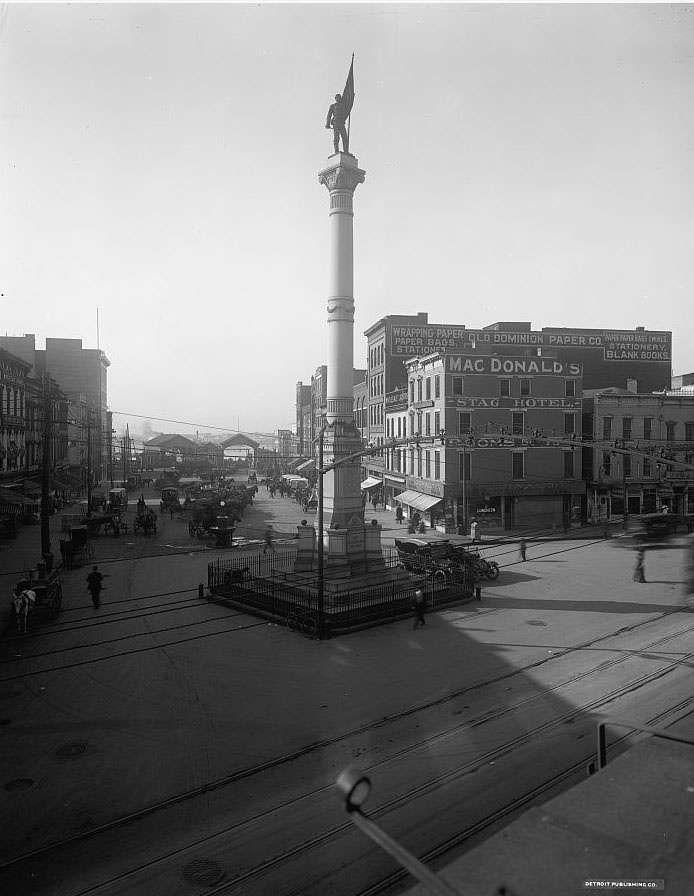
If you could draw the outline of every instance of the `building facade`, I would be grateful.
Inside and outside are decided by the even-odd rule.
[[[643,394],[634,390],[608,389],[587,391],[583,399],[583,435],[592,444],[583,451],[584,476],[588,485],[587,519],[592,522],[608,521],[613,515],[622,515],[625,509],[632,514],[659,512],[665,506],[671,511],[682,514],[694,512],[694,388],[690,386],[675,390]]]

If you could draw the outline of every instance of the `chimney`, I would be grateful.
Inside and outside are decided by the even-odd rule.
[[[635,394],[639,393],[638,392],[638,383],[636,379],[629,378],[626,382],[626,388],[627,392]]]

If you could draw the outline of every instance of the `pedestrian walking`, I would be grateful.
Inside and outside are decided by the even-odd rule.
[[[275,549],[273,543],[273,528],[271,524],[267,525],[264,535],[264,542],[263,555],[269,550],[274,553]]]
[[[91,571],[87,577],[87,586],[92,598],[93,604],[96,609],[100,606],[100,596],[104,575],[98,570],[98,566],[94,565]]]
[[[521,561],[526,562],[526,552],[527,546],[525,538],[521,538],[519,546],[519,553]]]
[[[397,521],[399,525],[402,524],[403,520],[403,510],[401,505],[398,505],[396,509],[395,516]]]
[[[470,535],[472,544],[475,544],[477,540],[477,534],[478,524],[476,520],[473,520],[471,524]]]
[[[374,494],[371,499],[371,501],[373,508],[373,509],[375,513],[377,509],[378,499],[376,494]]]
[[[426,626],[425,613],[426,608],[424,595],[421,589],[417,589],[415,593],[413,604],[413,608],[415,612],[415,620],[413,628],[416,629],[419,625]]]
[[[645,553],[644,549],[640,547],[637,550],[636,562],[633,575],[633,581],[640,583],[645,583],[645,566],[644,568]]]

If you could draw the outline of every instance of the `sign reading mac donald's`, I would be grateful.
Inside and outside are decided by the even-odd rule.
[[[580,364],[573,362],[566,362],[551,358],[533,357],[466,356],[448,355],[446,359],[446,372],[454,374],[495,374],[503,376],[519,376],[544,375],[577,377],[581,375],[582,369]]]

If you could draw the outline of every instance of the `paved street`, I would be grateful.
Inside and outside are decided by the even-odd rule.
[[[331,786],[342,767],[355,763],[370,771],[382,806],[418,788],[428,795],[388,811],[395,832],[417,850],[469,819],[458,816],[462,785],[471,812],[484,813],[492,795],[501,809],[513,791],[536,787],[550,754],[563,764],[580,763],[593,746],[594,719],[604,699],[645,720],[671,709],[690,691],[686,666],[692,616],[682,611],[683,549],[653,549],[646,554],[646,585],[632,582],[633,553],[615,539],[532,542],[526,563],[519,563],[516,546],[490,546],[487,553],[503,566],[498,581],[484,585],[483,600],[434,614],[415,632],[409,619],[320,643],[197,597],[209,561],[226,552],[205,550],[179,519],[161,518],[157,537],[95,538],[96,561],[108,576],[102,608],[93,610],[85,585],[86,568],[64,572],[64,607],[57,620],[40,620],[22,639],[9,627],[0,643],[1,774],[5,820],[0,847],[0,888],[8,892],[69,893],[210,893],[210,881],[220,872],[232,893],[322,893],[351,894],[384,875],[390,864],[349,831]],[[237,530],[241,545],[231,552],[258,551],[267,520],[289,544],[302,512],[290,499],[270,498],[262,487]],[[23,567],[37,527],[2,545],[4,591],[8,594],[8,566]],[[391,514],[378,511],[388,542],[400,529]],[[459,769],[488,755],[492,757],[473,776]],[[309,859],[302,850],[315,840]]]

